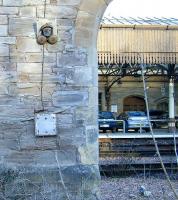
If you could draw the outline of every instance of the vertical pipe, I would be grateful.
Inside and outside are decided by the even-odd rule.
[[[174,97],[174,79],[172,78],[170,78],[169,85],[169,132],[171,132],[175,131],[175,112]]]

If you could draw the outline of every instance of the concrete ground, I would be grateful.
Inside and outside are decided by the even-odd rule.
[[[152,134],[149,132],[144,132],[144,131],[140,133],[141,132],[136,132],[132,131],[132,130],[127,133],[125,133],[121,130],[120,132],[111,133],[109,130],[107,133],[101,133],[100,131],[99,136],[100,140],[102,138],[131,138],[135,139],[133,138],[152,138]],[[168,132],[168,129],[153,129],[153,131],[155,138],[172,138],[174,137],[174,133],[172,133]],[[178,137],[178,130],[176,130],[175,135],[175,137]]]

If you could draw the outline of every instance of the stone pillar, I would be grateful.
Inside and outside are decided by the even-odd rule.
[[[174,97],[174,79],[172,78],[170,78],[169,87],[169,122],[168,124],[169,128],[169,132],[171,132],[175,131],[175,107],[174,102],[175,104]]]

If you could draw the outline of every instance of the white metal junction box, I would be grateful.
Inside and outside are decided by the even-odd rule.
[[[38,136],[55,136],[57,134],[56,125],[56,115],[54,114],[46,114],[39,113],[35,115],[35,135]]]

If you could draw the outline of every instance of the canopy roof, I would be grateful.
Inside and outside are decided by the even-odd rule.
[[[163,18],[153,17],[152,18],[148,17],[144,18],[140,17],[135,18],[131,17],[125,18],[126,17],[121,17],[117,18],[112,16],[113,17],[103,17],[102,22],[100,23],[105,24],[122,24],[127,25],[125,24],[132,25],[178,25],[178,19],[174,18],[169,18],[161,17]]]
[[[102,24],[98,36],[98,58],[99,64],[104,64],[108,63],[112,64],[119,63],[121,64],[126,63],[137,64],[135,63],[156,64],[178,64],[178,19],[165,19],[163,23],[163,19],[155,20],[155,24],[149,20],[147,24],[141,24],[141,19],[137,24],[132,22],[138,22],[137,20],[129,20],[123,19],[123,21],[127,21],[127,24],[110,24]],[[116,19],[119,21],[121,19]]]

